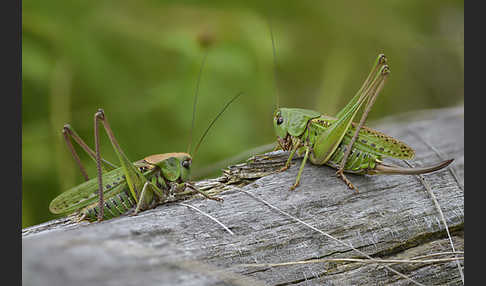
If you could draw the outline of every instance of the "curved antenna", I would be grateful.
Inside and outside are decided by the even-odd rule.
[[[187,153],[191,154],[192,150],[191,151],[192,143],[192,139],[195,121],[195,117],[197,102],[201,77],[203,68],[208,54],[208,51],[206,50],[202,61],[198,76],[194,98],[193,106],[192,119],[190,132],[189,137],[189,141],[187,151]]]
[[[279,105],[279,95],[278,91],[277,72],[277,61],[275,44],[274,40],[273,31],[270,19],[268,22],[269,26],[270,33],[272,45],[273,59],[274,79],[275,99],[275,106],[274,110],[278,109]]]
[[[240,92],[230,100],[218,114],[213,120],[205,131],[201,138],[200,139],[195,149],[194,154],[192,154],[193,159],[194,158],[198,149],[202,142],[204,138],[207,134],[210,129],[214,124],[216,121],[228,107],[228,106],[240,96],[244,93],[242,92]]]

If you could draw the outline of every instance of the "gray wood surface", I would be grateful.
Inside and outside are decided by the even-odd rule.
[[[382,263],[340,262],[326,262],[277,266],[262,265],[257,267],[243,264],[278,263],[316,259],[365,258],[349,246],[377,259],[408,259],[417,256],[451,251],[451,246],[437,207],[417,176],[348,176],[361,192],[351,191],[334,175],[336,171],[326,166],[306,165],[299,189],[288,191],[296,176],[300,160],[295,158],[291,168],[285,172],[275,173],[284,163],[287,153],[276,151],[227,168],[221,177],[197,182],[198,186],[225,198],[223,203],[196,197],[182,202],[197,208],[221,222],[229,231],[208,217],[191,208],[176,202],[166,204],[134,216],[125,216],[98,223],[71,223],[63,218],[25,229],[22,232],[22,276],[24,285],[314,285],[413,285],[412,281],[392,272],[397,271],[424,285],[462,285],[460,273],[456,261],[423,263],[395,263],[386,266]],[[449,228],[456,251],[464,251],[464,108],[460,107],[405,114],[385,119],[370,126],[406,142],[416,150],[416,159],[410,162],[416,166],[424,166],[449,158],[456,159],[450,167],[424,176],[436,197]],[[315,230],[266,205],[261,199],[315,228]],[[387,161],[406,167],[403,161],[389,160]],[[447,255],[429,258],[452,257]]]

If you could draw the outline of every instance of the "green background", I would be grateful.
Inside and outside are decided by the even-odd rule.
[[[49,212],[48,205],[54,197],[83,180],[63,141],[61,129],[68,122],[93,147],[93,115],[99,107],[104,109],[117,138],[128,157],[134,161],[155,153],[186,151],[191,127],[193,99],[199,70],[206,51],[207,58],[201,78],[194,133],[194,138],[198,139],[210,122],[229,99],[241,91],[245,94],[235,102],[210,131],[194,159],[194,170],[273,141],[272,115],[277,89],[282,106],[314,109],[327,114],[335,114],[352,96],[361,85],[378,53],[384,52],[388,57],[392,73],[370,114],[370,120],[406,111],[460,105],[464,100],[464,1],[221,1],[99,1],[23,0],[22,8],[22,227],[30,226],[56,217]],[[105,158],[116,163],[116,157],[104,132],[101,149]],[[275,73],[269,22],[273,28],[277,57],[277,73]],[[89,158],[81,154],[91,176],[95,175],[95,166]]]

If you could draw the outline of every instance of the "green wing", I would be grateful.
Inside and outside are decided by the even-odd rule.
[[[400,159],[413,159],[415,155],[414,150],[406,144],[388,135],[368,127],[363,126],[360,130],[359,135],[354,145],[358,149],[382,156]],[[324,115],[317,119],[319,122],[319,126],[324,129],[338,119],[333,117]],[[348,144],[350,141],[356,129],[356,124],[353,122],[343,139],[342,144]]]
[[[98,181],[96,177],[70,189],[62,193],[51,202],[49,208],[51,212],[57,214],[71,212],[82,208],[98,200]],[[126,180],[122,169],[121,167],[105,173],[104,173],[102,178],[104,197],[108,198],[117,193],[123,188],[127,187]]]

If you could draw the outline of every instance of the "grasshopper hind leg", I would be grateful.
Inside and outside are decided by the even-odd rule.
[[[75,131],[70,124],[64,124],[62,131],[63,137],[67,147],[71,153],[72,156],[79,168],[86,182],[90,179],[86,171],[86,169],[82,163],[79,156],[76,151],[72,143],[71,139],[73,139],[75,143],[83,149],[92,159],[96,161],[96,156],[95,151],[93,151]],[[109,171],[119,167],[117,166],[102,158],[101,157],[102,166],[105,171]]]
[[[390,72],[389,66],[384,65],[380,71],[381,75],[376,85],[371,85],[367,92],[370,92],[367,102],[359,123],[354,133],[352,138],[347,147],[343,157],[339,168],[336,174],[339,178],[343,180],[350,189],[354,189],[357,193],[358,190],[347,178],[344,174],[345,165],[352,150],[353,145],[357,138],[359,133],[365,122],[369,112],[377,97],[379,93],[382,89],[384,85],[386,79]]]

